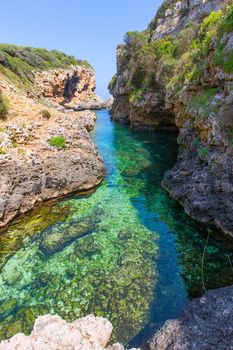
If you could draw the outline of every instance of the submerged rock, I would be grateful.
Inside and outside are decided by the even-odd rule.
[[[64,231],[62,230],[57,232],[56,229],[50,234],[46,234],[44,238],[41,240],[39,248],[46,256],[48,256],[57,252],[61,251],[63,249],[73,241],[90,233],[94,230],[95,226],[92,220],[88,219],[80,221],[79,221],[65,230]]]

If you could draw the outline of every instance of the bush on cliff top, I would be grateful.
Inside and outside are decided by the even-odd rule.
[[[0,44],[0,71],[8,77],[11,81],[16,82],[23,84],[24,87],[29,88],[31,84],[34,80],[34,76],[33,71],[35,70],[40,71],[59,68],[67,68],[73,65],[81,65],[85,67],[91,68],[90,64],[86,61],[79,60],[72,56],[67,55],[59,51],[55,50],[48,51],[48,50],[41,48],[37,48],[27,47],[5,44]]]
[[[165,86],[172,87],[176,90],[180,90],[184,83],[188,83],[193,80],[199,81],[208,65],[222,66],[227,73],[233,73],[233,50],[227,53],[224,51],[225,47],[222,39],[225,33],[233,30],[233,5],[231,5],[225,10],[210,13],[203,21],[201,25],[195,24],[190,24],[183,28],[176,37],[170,36],[151,41],[149,30],[141,33],[137,32],[128,32],[125,39],[126,44],[125,49],[128,55],[127,64],[127,69],[130,73],[127,86],[132,101],[138,101],[143,95],[140,91],[157,88],[158,82]],[[217,38],[217,46],[215,46],[215,53],[211,52],[210,48],[214,38]],[[172,0],[164,2],[162,7],[165,9],[172,4]],[[212,53],[212,61],[206,58]]]
[[[2,92],[0,90],[0,118],[1,120],[5,120],[7,118],[8,112],[8,103],[7,99],[3,96]]]

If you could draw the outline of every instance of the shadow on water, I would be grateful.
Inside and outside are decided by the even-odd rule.
[[[176,135],[164,132],[146,133],[132,132],[128,126],[115,124],[111,122],[107,111],[99,111],[95,129],[92,133],[92,137],[104,159],[108,170],[107,178],[92,195],[83,197],[73,196],[49,207],[45,206],[26,216],[10,227],[0,239],[0,339],[7,338],[18,332],[29,333],[36,317],[45,313],[58,314],[66,320],[71,321],[91,313],[109,318],[114,327],[112,341],[120,341],[131,346],[138,346],[145,340],[168,319],[177,317],[189,300],[203,294],[202,271],[202,257],[206,241],[207,229],[196,223],[185,214],[181,206],[168,196],[161,186],[161,180],[165,171],[175,163],[177,155]],[[228,256],[231,252],[210,237],[203,268],[204,280],[207,289],[233,284],[233,274]]]

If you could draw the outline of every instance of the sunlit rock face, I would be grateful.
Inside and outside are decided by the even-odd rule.
[[[125,38],[125,45],[120,45],[117,49],[117,73],[112,80],[109,86],[110,91],[114,97],[114,102],[112,108],[112,119],[130,123],[132,128],[153,130],[162,128],[168,130],[175,129],[179,130],[178,142],[180,149],[177,163],[172,170],[167,172],[163,181],[163,185],[170,195],[181,203],[187,213],[200,222],[215,227],[218,236],[233,240],[233,200],[232,163],[233,165],[232,118],[233,99],[232,94],[233,74],[232,59],[233,55],[232,2],[216,0],[179,1],[172,0],[163,2],[156,15],[145,32],[128,32]]]
[[[49,71],[35,72],[35,84],[39,91],[42,96],[54,102],[64,105],[69,108],[73,108],[79,105],[83,107],[82,109],[96,109],[105,107],[105,104],[101,98],[95,94],[96,85],[95,74],[94,69],[90,68],[81,66],[77,66],[67,69],[58,69]]]
[[[159,10],[155,17],[150,24],[150,28],[152,29],[152,41],[168,35],[175,35],[190,22],[194,22],[201,23],[204,17],[205,17],[213,11],[217,11],[221,8],[223,1],[221,0],[181,0],[165,0]]]
[[[0,350],[20,350],[18,349],[27,350],[101,350],[105,349],[110,337],[113,327],[109,321],[101,317],[95,317],[91,315],[85,317],[77,320],[72,323],[68,323],[57,316],[45,315],[37,318],[30,336],[26,336],[21,333],[17,334],[9,340],[0,342]],[[108,350],[124,350],[124,347],[118,343],[107,347]]]
[[[32,120],[21,119],[7,122],[7,127],[0,132],[2,139],[2,147],[5,146],[7,150],[6,154],[0,156],[1,179],[0,194],[0,227],[4,226],[17,216],[27,212],[43,201],[61,197],[68,194],[84,190],[88,190],[98,185],[102,180],[105,174],[105,170],[103,162],[98,154],[95,146],[91,141],[88,133],[94,126],[96,115],[92,112],[79,112],[75,114],[60,114],[56,116],[51,116],[50,120],[45,120],[41,115],[36,117]],[[61,147],[55,147],[50,144],[51,139],[61,137],[65,144]],[[16,146],[12,147],[12,142],[15,142]]]

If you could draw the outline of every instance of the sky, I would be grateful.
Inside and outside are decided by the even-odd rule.
[[[139,31],[145,29],[155,14],[158,7],[162,2],[162,0],[13,0],[1,0],[1,7],[0,36],[0,43],[8,43],[12,44],[38,47],[50,49],[56,49],[75,56],[78,58],[88,60],[94,68],[96,72],[97,84],[97,92],[102,98],[107,99],[108,97],[107,85],[116,71],[116,46],[123,42],[124,34],[128,31],[138,30]]]

